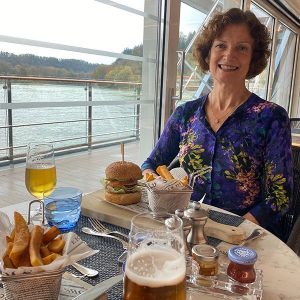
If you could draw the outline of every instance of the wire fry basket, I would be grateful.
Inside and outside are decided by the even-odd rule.
[[[53,271],[30,274],[10,275],[10,276],[2,274],[0,277],[0,280],[3,285],[5,299],[14,300],[41,300],[39,299],[48,300],[57,300],[59,295],[60,291],[62,276],[64,269]]]
[[[184,209],[188,207],[190,201],[191,195],[193,191],[191,187],[187,187],[187,189],[178,191],[156,190],[154,190],[150,188],[147,189],[148,198],[149,202],[149,208],[154,212],[165,210],[169,213],[174,213],[176,209]]]

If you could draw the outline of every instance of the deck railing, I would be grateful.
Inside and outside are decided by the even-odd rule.
[[[3,88],[3,93],[0,97],[0,166],[24,161],[26,154],[26,147],[29,142],[50,142],[54,143],[55,152],[57,155],[120,143],[138,140],[140,132],[140,99],[141,83],[114,81],[85,80],[50,78],[0,76],[0,82]]]

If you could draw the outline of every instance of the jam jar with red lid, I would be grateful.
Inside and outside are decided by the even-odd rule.
[[[230,278],[235,280],[241,283],[251,283],[255,281],[256,277],[255,268],[254,270],[254,265],[257,259],[257,255],[256,251],[250,248],[242,246],[236,246],[229,249],[228,253],[228,257],[230,261],[227,270],[227,274]]]

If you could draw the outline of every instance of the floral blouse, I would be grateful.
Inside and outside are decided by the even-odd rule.
[[[205,203],[227,210],[240,215],[250,212],[262,226],[280,236],[280,230],[278,222],[283,213],[287,211],[292,189],[292,175],[291,134],[289,119],[286,111],[280,106],[262,99],[253,93],[222,125],[216,133],[211,128],[206,119],[205,110],[205,103],[207,96],[186,103],[178,107],[168,121],[160,138],[152,152],[142,166],[143,170],[149,168],[155,170],[158,165],[168,165],[178,155],[180,164],[190,176],[194,178],[194,191],[191,199],[198,201],[206,192]]]

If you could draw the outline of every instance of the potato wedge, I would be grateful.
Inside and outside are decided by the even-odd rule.
[[[13,243],[13,238],[12,240],[10,236],[6,236],[6,240],[7,244],[9,243]]]
[[[60,234],[60,233],[59,229],[55,226],[53,226],[48,230],[47,230],[45,234],[43,236],[43,241],[42,239],[43,244],[47,244],[56,237]]]
[[[21,257],[20,259],[19,266],[20,267],[30,267],[31,265],[29,251],[29,246],[24,252]]]
[[[55,253],[51,253],[51,254],[43,258],[42,258],[44,266],[45,265],[47,265],[51,263],[57,258],[60,256],[59,254]]]
[[[20,264],[21,257],[28,247],[30,238],[30,235],[29,230],[27,224],[25,220],[21,214],[17,212],[14,212],[15,228],[15,233],[13,247],[9,255],[9,257],[15,267],[18,267]]]
[[[8,242],[10,243],[7,243],[7,247],[5,252],[3,256],[3,260],[5,268],[15,268],[10,258],[9,259],[9,255],[13,247],[13,243],[12,242]]]
[[[40,252],[40,249],[43,237],[43,231],[44,231],[42,227],[38,225],[35,225],[32,230],[31,235],[29,247],[29,251],[30,261],[32,266],[39,266],[43,265],[43,263]]]
[[[49,250],[47,246],[41,246],[40,251],[42,259],[43,258],[50,255],[51,254],[52,254]]]
[[[58,238],[53,240],[48,244],[48,247],[49,251],[56,253],[60,253],[63,249],[65,245],[65,240],[61,239],[62,238]]]

